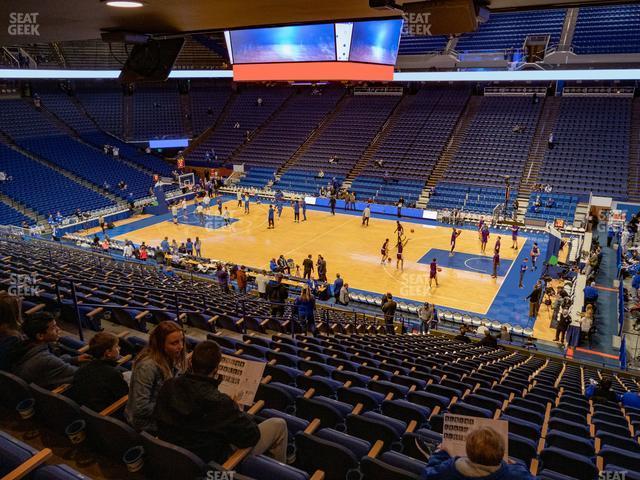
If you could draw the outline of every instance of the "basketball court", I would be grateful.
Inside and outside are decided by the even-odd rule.
[[[492,232],[485,254],[481,253],[477,230],[464,228],[457,241],[455,254],[449,257],[451,226],[402,218],[407,244],[404,250],[404,270],[396,269],[396,218],[371,218],[369,227],[362,227],[360,213],[337,211],[335,216],[325,209],[307,208],[307,222],[294,223],[292,207],[286,206],[280,218],[276,215],[276,229],[267,229],[267,204],[252,203],[248,216],[234,199],[223,202],[231,214],[231,225],[225,226],[216,206],[210,207],[203,226],[194,212],[194,204],[189,204],[186,217],[180,210],[178,225],[173,224],[171,214],[139,217],[119,224],[110,233],[111,238],[158,246],[165,236],[180,243],[198,237],[202,240],[202,256],[268,270],[269,260],[282,254],[299,266],[309,253],[316,260],[319,253],[327,260],[329,282],[339,272],[353,291],[375,295],[390,291],[396,298],[421,302],[428,301],[440,306],[481,315],[491,315],[492,308],[506,307],[501,300],[507,300],[518,289],[524,298],[530,291],[518,288],[519,264],[528,255],[532,241],[522,234],[518,239],[519,250],[513,250],[510,231]],[[493,249],[498,234],[502,236],[501,259],[497,278],[491,277]],[[429,289],[429,264],[434,257],[442,269],[438,275],[439,285]],[[380,249],[386,237],[390,239],[390,262],[381,263]],[[525,288],[530,288],[539,276],[539,271],[526,276]],[[514,314],[514,304],[507,307]],[[97,229],[84,232],[90,235]]]

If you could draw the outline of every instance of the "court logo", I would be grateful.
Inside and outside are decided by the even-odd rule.
[[[626,471],[611,471],[605,470],[601,472],[599,472],[598,480],[625,480],[626,476]]]
[[[38,21],[39,12],[26,13],[22,12],[10,12],[9,17],[8,33],[12,36],[40,36],[39,29],[40,25]]]
[[[38,296],[38,291],[37,286],[38,282],[37,273],[21,274],[12,273],[10,276],[10,284],[7,292],[11,295],[19,297],[31,297]]]
[[[425,274],[405,273],[402,278],[399,295],[404,298],[413,298],[423,296],[425,293],[425,285],[428,284],[428,277],[425,281]]]
[[[402,34],[413,36],[432,36],[430,18],[431,14],[430,12],[418,13],[409,13],[405,12],[403,15],[403,21]]]

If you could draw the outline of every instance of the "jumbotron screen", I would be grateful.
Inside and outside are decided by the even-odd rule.
[[[391,65],[395,65],[396,62],[403,22],[401,19],[379,21],[378,20],[357,22],[353,23],[353,28],[351,36],[351,45],[349,55],[349,61]]]
[[[394,19],[302,25],[234,30],[225,32],[225,37],[234,73],[234,79],[240,81],[283,80],[391,80],[397,56],[403,19]]]
[[[311,25],[235,30],[230,32],[230,40],[233,64],[261,63],[297,62],[336,61],[336,50],[334,24],[315,24]]]

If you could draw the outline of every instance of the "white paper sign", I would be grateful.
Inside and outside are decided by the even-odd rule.
[[[462,457],[466,456],[466,439],[469,433],[474,430],[481,427],[490,427],[502,437],[505,449],[504,456],[504,460],[508,460],[508,422],[503,420],[496,420],[484,418],[451,414],[445,414],[443,428],[443,447],[453,457],[457,456]]]
[[[221,382],[219,386],[219,390],[224,393],[235,399],[239,404],[248,406],[253,404],[256,393],[261,381],[266,364],[263,362],[252,361],[223,354],[218,369],[217,375]]]

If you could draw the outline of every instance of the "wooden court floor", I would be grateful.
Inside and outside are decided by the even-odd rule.
[[[193,240],[197,236],[202,239],[202,256],[268,269],[269,260],[282,254],[300,264],[308,254],[313,254],[314,263],[319,253],[327,260],[328,278],[331,282],[339,272],[351,288],[375,293],[391,292],[394,296],[419,301],[428,300],[438,305],[486,315],[505,277],[493,279],[490,275],[466,269],[443,268],[439,275],[439,286],[428,287],[428,264],[417,263],[430,249],[449,250],[451,228],[402,222],[409,241],[405,248],[404,271],[396,269],[396,250],[391,248],[392,263],[380,265],[380,249],[386,237],[390,239],[390,245],[395,246],[395,220],[372,218],[369,227],[361,227],[361,216],[337,213],[334,217],[327,211],[307,210],[307,222],[293,223],[294,214],[291,207],[285,207],[281,218],[276,217],[276,229],[267,229],[267,205],[252,203],[250,214],[245,215],[242,207],[237,207],[237,202],[229,201],[225,203],[233,218],[239,220],[228,226],[215,229],[183,224],[174,225],[171,221],[163,221],[113,238],[156,245],[166,236],[180,243],[189,237]],[[457,242],[457,252],[481,256],[479,240],[476,231],[464,230]],[[502,260],[513,260],[519,252],[511,249],[511,235],[503,235],[501,253]],[[486,254],[492,255],[495,234],[491,236]],[[217,208],[211,206],[209,214],[217,216]],[[521,236],[519,240],[520,248],[524,245],[526,238]]]

